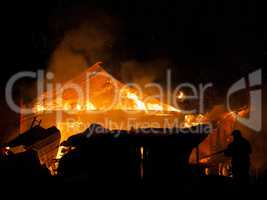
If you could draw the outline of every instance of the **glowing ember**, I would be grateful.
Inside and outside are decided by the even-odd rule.
[[[200,114],[196,115],[185,115],[184,120],[184,127],[189,127],[196,126],[201,124],[205,124],[208,120],[207,119],[204,115]]]

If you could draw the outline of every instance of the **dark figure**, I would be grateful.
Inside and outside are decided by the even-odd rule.
[[[239,130],[234,130],[232,133],[233,138],[233,142],[229,144],[229,145],[225,151],[225,155],[232,158],[232,171],[235,183],[248,183],[249,179],[250,159],[250,155],[252,152],[252,150],[249,142],[244,138]]]

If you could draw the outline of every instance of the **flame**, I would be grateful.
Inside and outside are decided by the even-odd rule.
[[[148,101],[141,96],[134,87],[129,86],[117,81],[104,70],[100,65],[100,62],[94,65],[82,74],[66,82],[63,86],[68,86],[68,84],[78,84],[83,87],[92,78],[98,81],[93,81],[92,87],[88,88],[84,88],[86,93],[89,89],[95,90],[90,95],[91,101],[83,101],[83,99],[78,99],[79,95],[73,93],[75,92],[67,90],[63,92],[53,91],[52,89],[51,93],[46,92],[39,96],[33,108],[33,112],[35,113],[47,111],[54,111],[58,110],[69,111],[78,111],[80,112],[94,110],[105,110],[112,105],[114,110],[133,110],[144,111],[147,113],[151,111],[162,112],[179,112],[181,111],[169,105],[164,104],[157,99],[153,98]],[[119,97],[124,97],[118,99],[123,101],[114,102],[113,94],[116,94],[116,98],[119,91]],[[180,91],[178,97],[179,99],[184,97],[184,93]],[[103,73],[108,76],[97,76],[98,72]],[[113,83],[117,87],[110,87]],[[91,74],[92,76],[87,76],[87,74]],[[104,84],[102,87],[102,82]],[[66,88],[62,87],[61,89]]]
[[[72,110],[79,111],[83,111],[96,110],[96,108],[93,103],[89,102],[90,101],[86,102],[84,106],[79,103],[74,104],[74,108],[69,102],[65,101],[59,102],[61,103],[54,101],[56,102],[50,103],[49,103],[42,105],[39,103],[36,104],[32,109],[34,113],[38,113],[46,111],[53,111],[57,110],[72,111]]]
[[[39,113],[45,111],[45,107],[39,104],[37,104],[34,109],[35,112]]]
[[[182,112],[180,110],[175,108],[171,106],[167,106],[167,111],[176,112]]]
[[[63,108],[66,112],[67,111],[71,110],[71,107],[69,103],[65,103]]]
[[[82,109],[81,105],[78,103],[77,102],[76,109],[77,111],[81,111]]]
[[[135,109],[138,110],[146,110],[146,108],[145,104],[141,101],[137,95],[133,93],[127,92],[127,98],[133,100],[135,104]]]
[[[126,97],[126,99],[128,99],[134,102],[134,106],[128,105],[130,104],[121,106],[121,108],[125,108],[129,110],[138,110],[147,112],[152,111],[158,111],[160,112],[165,111],[176,112],[180,112],[180,110],[168,105],[164,105],[160,103],[150,102],[144,103],[140,97],[134,92],[127,89],[125,90],[120,92],[123,94],[121,95]]]
[[[95,106],[90,102],[89,101],[85,103],[87,104],[85,106],[87,111],[92,110],[96,110]]]
[[[156,111],[161,112],[165,111],[174,112],[180,112],[180,110],[168,105],[163,104],[155,102],[155,101],[146,103],[134,92],[127,90],[128,91],[123,91],[121,95],[123,97],[122,101],[118,103],[117,109],[126,110],[133,110],[149,112],[150,111]],[[39,103],[36,104],[33,109],[34,113],[41,113],[39,112],[58,110],[71,111],[73,110],[81,112],[84,111],[91,111],[100,109],[102,108],[97,108],[92,102],[88,101],[84,104],[76,103],[71,103],[73,102],[61,100],[63,101],[55,101],[48,103],[42,105]]]
[[[143,111],[147,113],[152,111],[161,112],[165,111],[172,112],[180,112],[180,110],[175,108],[171,106],[160,103],[160,101],[156,99],[152,100],[149,102],[144,102],[142,98],[138,95],[136,91],[131,88],[122,89],[124,90],[120,90],[120,102],[117,102],[117,105],[113,108],[121,110],[130,110]],[[90,101],[86,101],[83,105],[79,102],[73,102],[73,100],[65,100],[56,98],[56,99],[46,103],[42,104],[39,102],[36,103],[33,110],[36,113],[47,111],[59,110],[80,112],[87,111],[100,110],[105,107],[97,107]]]
[[[158,104],[147,103],[147,104],[146,106],[147,110],[162,111],[163,111],[163,109],[162,105]]]

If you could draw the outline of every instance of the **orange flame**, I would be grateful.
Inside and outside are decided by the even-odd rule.
[[[141,101],[137,95],[133,93],[127,92],[127,98],[133,100],[135,104],[135,105],[134,109],[139,110],[146,110],[146,108],[145,104]]]
[[[140,96],[133,90],[129,88],[124,89],[120,91],[120,96],[123,97],[119,99],[122,100],[116,104],[118,105],[114,107],[114,108],[122,110],[132,110],[149,112],[151,111],[164,112],[162,111],[175,112],[180,112],[180,110],[173,107],[169,105],[161,104],[158,100],[154,99],[153,101],[148,102],[144,102]],[[97,107],[90,101],[87,101],[83,104],[82,104],[78,102],[72,102],[76,100],[70,100],[56,99],[51,102],[42,103],[38,102],[34,105],[33,111],[36,113],[47,111],[59,110],[70,111],[72,111],[71,110],[80,112],[85,111],[90,111],[102,109]]]

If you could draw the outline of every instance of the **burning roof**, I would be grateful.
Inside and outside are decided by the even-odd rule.
[[[56,86],[57,90],[48,90],[37,98],[33,105],[33,115],[22,116],[21,124],[21,131],[27,130],[33,117],[37,116],[42,122],[42,127],[48,127],[56,125],[62,134],[62,141],[73,135],[83,131],[93,123],[98,123],[111,130],[117,129],[126,130],[151,127],[154,128],[164,128],[181,127],[181,123],[186,124],[186,128],[190,126],[190,122],[184,123],[184,116],[179,110],[169,105],[163,103],[158,99],[152,96],[143,95],[138,88],[123,83],[117,80],[107,72],[99,65],[102,63],[96,63],[80,75],[65,83]]]
[[[34,107],[34,112],[38,113],[51,110],[80,111],[91,111],[93,110],[104,111],[108,110],[143,111],[147,112],[152,111],[162,111],[179,112],[179,110],[171,106],[161,103],[158,99],[145,96],[144,94],[139,94],[138,89],[124,84],[113,77],[101,67],[99,62],[89,68],[83,73],[62,85],[59,90],[53,91],[48,91],[39,97]]]

